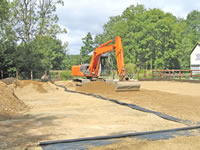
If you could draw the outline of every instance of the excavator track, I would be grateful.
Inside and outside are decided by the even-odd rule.
[[[116,90],[117,92],[124,91],[138,91],[140,89],[140,85],[138,81],[117,81],[115,84]]]
[[[81,86],[86,84],[91,81],[88,79],[79,78],[75,78],[73,79],[72,79],[74,84],[76,85],[74,86]]]
[[[91,80],[89,79],[75,78],[77,79],[73,79],[73,81],[75,84],[75,86],[82,86],[90,82],[98,81],[105,82],[109,84],[114,84],[115,86],[115,88],[116,92],[125,91],[138,91],[140,88],[140,83],[137,81],[118,81],[110,79],[105,79],[99,78]]]

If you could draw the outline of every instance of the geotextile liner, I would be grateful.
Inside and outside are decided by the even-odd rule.
[[[178,136],[192,136],[199,135],[200,133],[200,126],[196,126],[192,127],[180,128],[165,130],[154,131],[146,132],[140,132],[124,134],[111,136],[92,137],[86,138],[71,139],[67,140],[50,141],[44,142],[40,142],[40,146],[44,149],[42,150],[53,150],[57,149],[62,150],[75,150],[73,149],[80,150],[88,150],[88,148],[96,146],[102,146],[112,144],[118,142],[120,142],[121,139],[126,137],[131,138],[141,139],[152,140],[166,140],[171,138],[175,138]]]
[[[159,139],[169,139],[169,138],[179,134],[180,135],[184,135],[191,136],[196,134],[191,132],[194,131],[192,130],[198,130],[199,134],[200,132],[200,125],[196,126],[194,126],[188,127],[178,128],[163,130],[152,131],[142,132],[137,132],[121,134],[116,135],[104,136],[89,137],[83,138],[72,139],[62,140],[48,141],[40,142],[39,145],[43,146],[52,144],[65,143],[72,143],[86,141],[102,140],[115,139],[128,137],[132,137],[143,136],[143,138],[150,139],[158,140]],[[165,133],[168,135],[164,135],[162,138],[160,135],[161,133]],[[186,132],[189,131],[191,131],[190,132]],[[155,136],[152,136],[153,135]]]

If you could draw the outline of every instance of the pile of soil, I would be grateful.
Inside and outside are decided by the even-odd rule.
[[[37,96],[43,94],[53,93],[59,90],[59,88],[55,85],[49,82],[43,82],[28,80],[23,80],[16,82],[15,91],[15,92],[18,97],[19,97],[24,100],[24,97],[27,97],[27,94],[30,98],[33,96]]]
[[[76,88],[75,82],[74,84],[73,81],[69,80],[67,81],[55,81],[54,83],[58,85],[65,85],[63,86],[67,87],[67,89],[71,90],[75,90]]]
[[[0,81],[0,120],[8,118],[11,118],[23,111],[27,110],[28,108],[14,93],[13,89],[6,84],[4,82]]]
[[[26,89],[28,93],[29,90],[31,90],[37,93],[46,93],[51,92],[58,89],[56,86],[49,82],[43,82],[28,80],[22,80],[20,81],[19,81],[16,83],[16,87],[22,89]]]
[[[116,94],[115,89],[115,85],[113,84],[109,84],[105,82],[97,81],[93,81],[95,82],[90,82],[80,87],[77,87],[76,90],[81,92],[90,93],[94,93],[104,95],[104,94],[107,95],[111,95]]]
[[[8,78],[2,79],[1,81],[8,85],[13,84],[15,81],[16,83],[16,78],[10,77]]]

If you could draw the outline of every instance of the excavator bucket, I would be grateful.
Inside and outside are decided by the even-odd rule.
[[[115,83],[116,90],[117,92],[124,91],[136,91],[140,89],[140,83],[136,81],[118,81],[116,82]]]

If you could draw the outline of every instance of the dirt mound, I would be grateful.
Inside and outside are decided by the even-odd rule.
[[[44,87],[43,85],[45,85],[41,82],[29,80],[25,80],[17,82],[17,85],[16,86],[20,88],[22,88],[32,85],[34,89],[36,89],[38,92],[43,93],[47,93],[47,91]]]
[[[23,96],[30,95],[30,96],[39,94],[43,94],[51,92],[57,91],[59,88],[53,84],[49,82],[43,82],[28,80],[22,80],[17,82],[15,92],[19,97],[23,98]]]
[[[73,88],[75,86],[73,82],[74,81],[69,80],[67,81],[55,81],[54,83],[58,85],[63,85],[67,87],[68,88]]]
[[[14,116],[20,112],[23,111],[27,109],[27,106],[17,97],[16,96],[14,93],[13,89],[1,81],[0,82],[0,120],[7,118],[13,117]]]
[[[49,91],[58,89],[57,88],[57,87],[51,83],[47,82],[43,82],[28,80],[23,80],[17,83],[17,87],[21,88],[25,88],[25,87],[27,88],[28,86],[34,88],[36,90],[38,91],[36,92],[43,93],[47,93]]]
[[[111,95],[117,93],[115,92],[115,88],[114,84],[109,84],[105,82],[97,81],[93,81],[95,82],[90,82],[80,87],[77,87],[76,90],[79,91],[89,93],[95,93],[102,94]]]
[[[16,78],[9,77],[9,78],[2,79],[1,81],[8,85],[13,84],[16,80]]]

